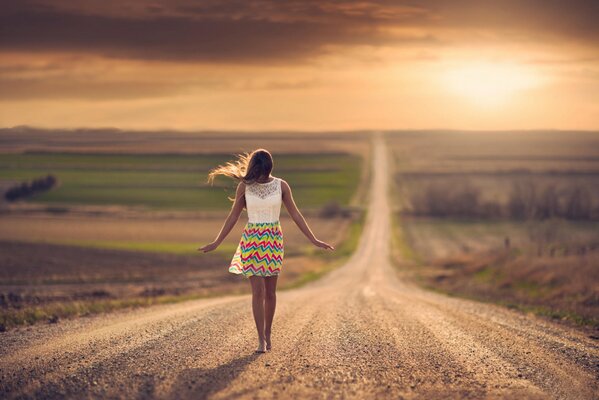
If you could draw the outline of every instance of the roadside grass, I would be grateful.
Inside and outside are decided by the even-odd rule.
[[[421,265],[425,262],[420,255],[409,244],[407,237],[407,233],[403,228],[404,225],[401,216],[400,212],[392,212],[391,219],[391,227],[392,235],[391,239],[392,245],[392,253],[404,260],[406,260],[417,265]],[[397,257],[393,257],[394,261]]]
[[[340,246],[336,247],[334,251],[323,251],[312,246],[311,245],[309,254],[307,255],[316,256],[326,261],[335,261],[342,263],[351,256],[357,247],[362,233],[365,221],[365,211],[361,210],[359,215],[354,219],[350,225],[348,233],[345,240],[341,244]]]
[[[181,295],[167,295],[159,296],[139,297],[123,299],[112,299],[60,302],[53,303],[36,306],[31,306],[20,309],[12,309],[0,311],[0,332],[19,326],[36,324],[45,321],[51,323],[55,323],[64,318],[88,316],[95,314],[104,313],[127,308],[134,308],[145,307],[153,305],[178,303],[186,301],[207,298],[217,297],[225,295],[240,295],[245,294],[241,289],[224,292],[202,293],[197,293]]]
[[[573,260],[555,261],[530,258],[530,252],[520,248],[500,249],[493,249],[483,252],[465,253],[436,259],[427,257],[417,251],[407,238],[400,216],[395,216],[393,223],[393,263],[399,273],[410,278],[421,287],[447,295],[496,304],[520,311],[572,324],[583,328],[594,329],[599,328],[599,318],[593,316],[585,306],[592,298],[592,293],[585,289],[584,277],[574,277],[569,266]],[[577,275],[584,275],[592,282],[593,277],[577,270]],[[592,268],[592,260],[584,269]],[[441,225],[448,227],[449,223],[445,220]]]
[[[365,220],[365,212],[361,211],[359,216],[353,220],[350,226],[347,237],[343,241],[332,253],[330,250],[315,249],[312,245],[304,250],[307,256],[314,257],[324,262],[322,268],[316,271],[310,271],[302,274],[295,280],[281,287],[282,290],[286,290],[300,287],[310,282],[318,279],[326,274],[342,265],[349,259],[356,249],[363,231]]]
[[[566,322],[582,328],[588,328],[596,330],[599,325],[599,318],[590,317],[586,317],[570,310],[562,309],[540,305],[524,304],[520,302],[516,302],[509,300],[491,298],[464,292],[457,292],[441,288],[429,282],[423,282],[421,286],[426,289],[448,296],[482,302],[501,306],[521,312],[525,314],[530,314],[543,317],[560,322]]]

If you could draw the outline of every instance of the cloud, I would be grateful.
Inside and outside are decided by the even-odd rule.
[[[232,89],[234,82],[229,76],[213,76],[204,74],[195,67],[168,69],[161,65],[154,68],[141,68],[143,63],[138,62],[106,61],[81,57],[51,57],[50,59],[34,60],[29,56],[21,59],[17,58],[0,66],[0,101],[26,100],[63,99],[94,100],[127,99],[168,97],[175,95],[185,95],[195,92]]]
[[[121,81],[105,81],[99,80],[89,81],[81,81],[69,79],[46,78],[40,79],[28,79],[0,78],[0,101],[58,99],[75,99],[96,100],[119,99],[129,99],[155,97],[165,97],[180,92],[185,88],[181,85],[175,85],[171,83],[149,81],[145,82]]]
[[[261,82],[247,81],[238,86],[240,90],[249,90],[253,91],[260,90],[298,90],[320,88],[326,84],[322,80],[311,78],[313,79],[293,80],[269,80],[265,82]]]
[[[568,40],[585,41],[597,47],[599,36],[599,2],[592,0],[550,1],[544,0],[454,0],[450,1],[442,0],[426,0],[420,4],[425,4],[430,13],[434,14],[438,25],[467,30],[484,30],[500,32],[519,31],[535,38],[559,37]]]
[[[441,60],[462,44],[482,50],[497,44],[517,44],[508,48],[522,48],[531,64],[546,65],[567,63],[596,65],[599,40],[599,2],[587,0],[557,1],[535,0],[424,0],[420,1],[268,0],[155,0],[151,2],[136,0],[20,0],[5,3],[0,10],[0,101],[39,99],[76,99],[91,100],[153,98],[211,90],[227,92],[311,89],[328,85],[323,71],[363,68],[366,76],[369,66]],[[591,47],[591,51],[569,52],[563,41]],[[540,44],[538,53],[532,46],[518,46],[523,41]],[[253,65],[283,67],[270,69],[249,68]],[[214,68],[210,63],[229,64],[226,68]],[[321,57],[330,55],[337,56],[315,64]],[[308,72],[301,67],[306,64],[312,69]]]
[[[102,15],[89,10],[73,10],[33,6],[13,7],[3,10],[0,16],[0,51],[12,51],[89,52],[110,57],[158,60],[244,63],[256,63],[299,62],[329,53],[332,46],[366,45],[373,46],[408,44],[437,45],[438,41],[431,35],[417,36],[400,34],[382,29],[375,21],[382,16],[367,14],[362,10],[353,16],[348,7],[339,14],[324,10],[320,15],[309,7],[301,19],[290,12],[286,19],[282,11],[273,9],[270,16],[251,15],[252,6],[247,6],[239,13],[227,14],[228,8],[220,7],[220,13],[215,13],[215,6],[202,15],[196,7],[181,6],[162,13],[159,6],[152,7],[137,15],[112,15],[104,9]],[[330,14],[336,18],[321,18]],[[191,8],[195,9],[195,13],[190,13]]]
[[[328,84],[323,80],[310,75],[303,79],[297,72],[287,76],[270,73],[237,75],[230,71],[220,75],[208,74],[195,66],[190,66],[174,69],[168,66],[158,65],[154,68],[144,68],[141,74],[139,70],[143,63],[131,63],[121,72],[117,65],[122,61],[117,61],[98,63],[88,60],[88,67],[82,69],[82,60],[78,60],[73,69],[73,57],[62,59],[60,57],[50,60],[39,61],[35,64],[28,64],[22,59],[10,64],[0,65],[0,101],[12,101],[57,99],[102,101],[107,100],[122,100],[142,98],[156,98],[180,95],[185,96],[221,92],[274,91],[299,90],[319,88]]]
[[[320,56],[337,52],[339,47],[362,46],[419,46],[423,48],[433,48],[459,41],[466,43],[476,37],[496,37],[508,41],[560,39],[581,42],[596,48],[599,41],[599,2],[595,0],[552,1],[540,0],[464,0],[382,1],[234,0],[205,0],[201,2],[186,0],[157,0],[150,3],[141,0],[97,1],[83,0],[75,2],[63,0],[35,1],[20,0],[6,4],[0,11],[0,51],[91,53],[107,57],[190,62],[244,64],[289,64],[307,62]],[[407,34],[400,28],[417,29],[421,34]],[[453,31],[446,41],[447,30]]]

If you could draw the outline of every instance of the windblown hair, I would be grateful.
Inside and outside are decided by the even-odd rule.
[[[230,161],[211,170],[208,175],[208,182],[212,184],[217,175],[222,175],[230,177],[247,184],[251,184],[261,177],[269,177],[273,167],[273,162],[271,154],[266,150],[261,148],[249,153],[245,153],[237,155],[237,160]]]

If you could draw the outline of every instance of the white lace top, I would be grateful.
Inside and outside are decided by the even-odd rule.
[[[256,182],[245,186],[245,193],[246,205],[248,216],[248,222],[275,222],[279,220],[280,212],[282,201],[281,179],[274,176],[272,181],[264,183],[260,183]]]

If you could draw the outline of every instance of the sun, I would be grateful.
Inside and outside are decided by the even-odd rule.
[[[470,62],[451,67],[448,67],[442,75],[442,79],[445,85],[450,92],[467,99],[480,106],[496,106],[504,104],[517,95],[527,89],[537,86],[541,80],[539,74],[531,68],[516,64],[481,62]]]

